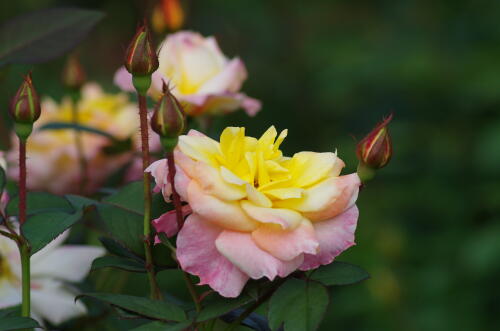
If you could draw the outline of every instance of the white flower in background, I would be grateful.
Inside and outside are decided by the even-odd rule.
[[[31,257],[31,305],[32,317],[40,321],[44,319],[55,325],[59,324],[66,320],[85,314],[87,308],[79,301],[75,302],[76,291],[71,287],[66,282],[81,282],[89,272],[92,261],[105,253],[103,248],[79,245],[61,245],[69,234],[66,232]],[[19,251],[15,242],[0,235],[0,309],[21,304],[21,268]]]

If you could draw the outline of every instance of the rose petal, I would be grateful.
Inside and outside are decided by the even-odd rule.
[[[292,230],[284,230],[280,227],[272,224],[260,226],[259,228],[252,233],[252,238],[258,246],[280,260],[289,261],[295,258],[303,253],[316,254],[318,251],[319,244],[317,240],[314,228],[310,221],[303,219],[299,226]]]
[[[241,201],[241,206],[246,213],[251,217],[256,220],[263,223],[270,223],[279,224],[284,229],[291,229],[295,228],[299,225],[303,218],[301,214],[289,209],[279,208],[270,208],[260,207],[248,201],[243,200],[245,201]]]
[[[316,255],[304,254],[304,261],[299,270],[308,270],[316,268],[321,265],[326,265],[331,263],[334,259],[336,257],[348,248],[355,245],[354,239],[355,239],[354,235],[357,223],[359,213],[357,207],[354,206],[339,215],[329,220],[313,223],[319,244],[319,251]]]
[[[188,187],[188,200],[192,210],[206,220],[224,228],[239,231],[252,231],[257,227],[257,223],[245,214],[239,203],[235,201],[226,201],[205,193],[200,187],[197,182],[193,180]]]
[[[223,92],[237,92],[241,89],[242,84],[247,78],[247,72],[244,64],[239,58],[235,58],[227,63],[223,69],[218,74],[207,81],[201,86],[197,93],[202,94],[217,94]]]
[[[276,276],[285,277],[298,268],[303,263],[303,256],[301,255],[290,261],[283,261],[275,257],[258,247],[252,238],[251,234],[224,230],[217,238],[215,242],[218,251],[241,270],[253,279],[258,279],[264,277],[273,280]]]
[[[218,252],[215,246],[215,241],[220,233],[221,229],[205,221],[196,214],[192,214],[187,219],[177,238],[177,258],[183,270],[200,277],[200,285],[207,284],[213,289],[223,296],[228,297],[235,297],[239,296],[249,277]]]
[[[165,233],[169,237],[173,237],[178,231],[178,225],[177,221],[176,210],[172,210],[163,214],[158,218],[153,220],[152,223],[157,233]],[[182,211],[183,217],[187,216],[187,215],[192,213],[191,206],[187,205],[182,206]],[[155,244],[162,242],[156,236],[155,240]]]

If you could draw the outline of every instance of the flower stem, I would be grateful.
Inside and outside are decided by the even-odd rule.
[[[224,330],[226,331],[231,331],[238,327],[248,316],[269,299],[274,293],[288,278],[280,278],[275,282],[274,282],[270,289],[255,301],[255,303],[250,306],[236,319]]]
[[[22,297],[21,316],[26,317],[30,317],[30,249],[28,243],[24,240],[22,240],[19,247],[21,257],[22,279]]]
[[[172,191],[172,198],[176,213],[177,222],[179,231],[181,230],[184,221],[182,211],[182,206],[179,194],[177,192],[175,186],[175,177],[176,171],[175,164],[175,160],[173,150],[166,153],[168,165],[168,179],[170,183]],[[183,271],[183,276],[191,296],[195,305],[196,310],[198,313],[201,309],[200,300],[193,283],[190,277],[187,273]]]
[[[26,140],[19,139],[19,207],[19,222],[21,226],[23,225],[26,220]],[[21,228],[21,234],[22,232],[22,226]]]
[[[85,190],[85,184],[87,181],[87,161],[85,157],[81,131],[75,127],[75,146],[80,169],[80,178],[79,182],[80,194],[84,194]],[[79,92],[73,92],[72,97],[72,122],[75,126],[79,126],[79,115],[78,106]]]
[[[20,138],[19,141],[19,212],[20,234],[18,243],[21,259],[22,285],[22,295],[21,314],[25,317],[30,317],[30,248],[28,243],[22,234],[22,226],[26,220],[26,140]]]
[[[156,278],[151,249],[151,206],[152,202],[151,183],[151,178],[149,173],[144,172],[149,165],[150,161],[149,146],[148,121],[147,117],[146,96],[138,93],[141,139],[143,174],[144,196],[144,221],[143,228],[145,257],[146,259],[145,268],[146,268],[150,285],[150,294],[152,299],[161,299],[161,293]]]

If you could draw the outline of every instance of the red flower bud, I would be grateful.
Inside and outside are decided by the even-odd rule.
[[[125,63],[126,70],[135,76],[149,76],[155,71],[156,71],[159,65],[158,58],[152,43],[150,33],[146,26],[145,22],[143,25],[139,26],[134,37],[130,43],[126,52]]]
[[[358,143],[357,148],[357,155],[358,159],[363,165],[373,169],[378,169],[387,165],[391,158],[392,154],[392,143],[387,126],[392,119],[393,115],[391,115],[378,124],[367,136]]]
[[[86,81],[86,74],[77,56],[73,55],[69,56],[63,69],[62,76],[62,82],[65,87],[75,90],[79,90]]]
[[[31,124],[35,122],[40,116],[41,112],[40,101],[37,93],[33,85],[31,74],[32,73],[28,73],[16,94],[12,99],[9,110],[10,114],[16,123]]]
[[[162,8],[166,24],[170,31],[175,31],[180,29],[184,22],[184,13],[181,5],[179,0],[162,0]]]
[[[155,107],[153,115],[151,119],[151,129],[160,135],[163,147],[168,151],[170,151],[176,146],[178,137],[184,131],[185,125],[185,116],[183,108],[176,98],[170,91],[169,87],[163,82],[163,94]]]

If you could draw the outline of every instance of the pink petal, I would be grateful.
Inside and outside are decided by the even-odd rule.
[[[173,237],[178,232],[178,228],[176,212],[174,209],[163,214],[158,218],[153,220],[152,223],[157,233],[163,232],[169,237]],[[191,207],[188,205],[183,205],[182,208],[182,213],[184,217],[187,215],[192,213]],[[160,243],[159,238],[155,238],[155,244]]]
[[[228,201],[220,199],[212,195],[206,193],[202,190],[197,182],[194,180],[190,182],[188,189],[188,200],[193,211],[211,223],[224,228],[239,231],[252,231],[256,229],[258,224],[245,213],[237,201]]]
[[[196,214],[192,214],[187,219],[177,238],[177,258],[183,270],[199,277],[200,281],[199,285],[207,284],[221,295],[227,297],[238,297],[248,280],[248,276],[242,272],[226,258],[218,252],[215,246],[215,240],[219,236],[221,229],[205,221]]]
[[[305,212],[303,214],[304,216],[312,221],[320,221],[327,220],[340,214],[354,205],[356,201],[359,192],[360,180],[357,173],[350,174],[338,177],[336,185],[338,193],[333,194],[326,202],[323,208],[317,211]],[[316,197],[311,196],[311,200]]]
[[[131,92],[135,91],[135,89],[132,83],[132,75],[128,72],[124,66],[121,66],[116,72],[114,76],[114,84],[118,86],[121,90],[129,92]]]
[[[283,261],[275,257],[263,250],[259,248],[253,240],[251,234],[240,232],[224,230],[218,237],[215,244],[219,252],[240,269],[253,279],[258,279],[264,277],[273,280],[276,276],[285,277],[297,269],[303,263],[303,256],[301,255],[290,261]]]
[[[243,82],[247,77],[247,72],[244,64],[239,58],[235,58],[227,63],[223,70],[202,85],[198,92],[200,94],[215,94],[227,92],[231,92],[235,93],[239,91],[241,87]]]
[[[303,253],[317,254],[319,246],[314,228],[309,220],[304,219],[299,226],[293,230],[284,230],[280,227],[275,225],[265,225],[261,226],[252,233],[252,238],[258,246],[280,260],[288,261],[292,260]]]
[[[320,266],[329,264],[340,254],[348,248],[356,244],[354,241],[355,237],[354,235],[357,223],[358,216],[359,214],[358,209],[354,204],[354,206],[335,217],[330,220],[313,223],[319,243],[319,251],[317,255],[305,254],[304,257],[304,261],[299,270],[308,270],[316,268]]]
[[[168,179],[168,165],[166,159],[162,159],[152,163],[145,171],[151,173],[156,182],[156,186],[155,190],[161,190],[165,200],[170,203],[170,197],[172,193],[171,185]],[[186,174],[180,167],[176,165],[175,186],[177,192],[185,202],[187,198],[187,187],[191,180]]]

